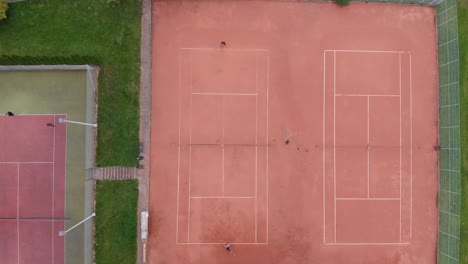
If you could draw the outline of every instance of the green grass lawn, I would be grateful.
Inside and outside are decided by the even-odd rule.
[[[97,181],[96,186],[96,214],[95,255],[95,262],[98,264],[136,264],[137,217],[138,191],[138,184],[137,180],[127,180],[125,181]]]
[[[101,68],[98,90],[98,129],[97,166],[117,165],[137,166],[139,126],[139,87],[140,65],[140,31],[141,5],[139,0],[121,0],[122,4],[113,8],[108,6],[105,0],[37,0],[10,4],[7,19],[0,21],[0,55],[33,56],[65,56],[76,55],[94,57]]]
[[[458,17],[459,33],[460,55],[460,82],[461,104],[461,127],[462,161],[462,183],[461,215],[460,254],[460,263],[468,263],[468,203],[467,199],[468,193],[468,71],[468,0],[458,0]]]

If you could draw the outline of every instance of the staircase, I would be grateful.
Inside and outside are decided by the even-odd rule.
[[[137,179],[138,177],[138,169],[133,167],[99,167],[94,169],[94,179],[97,180],[120,180]]]

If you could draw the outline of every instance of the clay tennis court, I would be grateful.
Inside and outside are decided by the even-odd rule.
[[[57,263],[64,263],[64,238],[59,236],[59,231],[64,230],[64,224],[66,220],[64,215],[65,205],[65,162],[66,140],[66,124],[59,124],[59,118],[65,118],[65,115],[22,115],[20,116],[0,116],[0,144],[2,148],[0,152],[0,253],[3,263]],[[46,126],[47,123],[54,123],[55,127]]]
[[[332,3],[277,2],[172,2],[158,1],[153,4],[152,145],[148,263],[435,263],[437,227],[437,151],[437,81],[436,38],[433,8],[403,5],[353,4],[343,9]],[[228,254],[223,245],[230,242],[233,251]]]

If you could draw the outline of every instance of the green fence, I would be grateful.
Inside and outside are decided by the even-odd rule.
[[[460,166],[461,162],[460,145],[460,129],[459,64],[458,26],[456,0],[444,0],[436,7],[437,11],[438,49],[439,77],[439,143],[441,147],[439,158],[439,194],[438,198],[439,218],[438,245],[438,264],[444,264],[459,263],[460,235],[460,219],[461,189]]]

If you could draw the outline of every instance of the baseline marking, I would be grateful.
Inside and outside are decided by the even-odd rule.
[[[387,51],[369,50],[324,50],[327,51],[332,51],[336,53],[337,52],[346,52],[363,53],[395,53],[397,54],[408,53],[410,52],[398,51]]]
[[[335,96],[348,96],[365,97],[398,97],[401,95],[389,94],[335,94]]]
[[[410,245],[410,243],[400,242],[390,243],[392,242],[387,243],[383,242],[381,243],[326,243],[323,245],[330,246],[368,246],[378,246],[383,245],[381,246],[394,245]]]
[[[257,93],[218,93],[200,92],[193,92],[192,95],[206,95],[223,96],[257,96]]]
[[[337,196],[336,200],[353,201],[361,200],[378,201],[383,201],[398,200],[402,200],[399,198],[390,198],[392,197],[386,198],[371,198],[373,197],[367,198],[338,198]]]
[[[186,243],[178,242],[177,245],[224,245],[227,243],[221,242],[194,242]],[[268,245],[268,243],[264,243],[242,242],[231,242],[228,244],[235,245]]]
[[[46,162],[0,162],[0,164],[51,164],[55,163],[53,161],[49,162],[48,161]]]
[[[254,199],[257,197],[253,196],[242,196],[238,197],[228,196],[193,196],[188,198],[193,199]]]
[[[198,48],[194,47],[196,48],[179,48],[182,50],[192,50],[209,51],[238,51],[255,52],[268,52],[268,50],[266,49],[244,49],[226,48]]]

